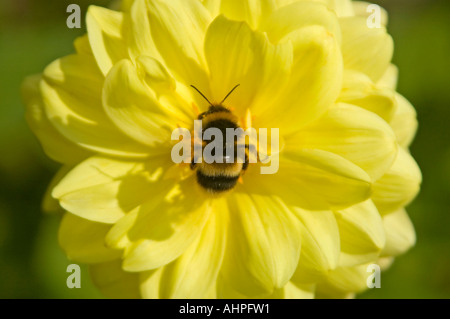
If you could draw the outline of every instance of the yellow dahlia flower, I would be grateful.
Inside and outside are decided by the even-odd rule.
[[[366,289],[367,265],[376,263],[383,267],[414,244],[416,234],[404,208],[416,195],[421,181],[420,171],[407,149],[418,127],[414,108],[396,92],[397,70],[391,63],[393,43],[384,27],[369,29],[363,3],[344,0],[303,1],[285,0],[124,0],[121,12],[91,5],[87,14],[87,35],[75,40],[76,53],[52,62],[41,75],[28,78],[23,86],[28,121],[48,156],[64,165],[53,181],[44,203],[47,209],[63,208],[65,212],[59,231],[60,245],[72,261],[89,264],[93,281],[108,297],[181,298],[283,298],[344,297]],[[241,85],[224,103],[243,127],[280,129],[279,171],[267,176],[260,173],[261,163],[251,163],[233,190],[212,196],[202,190],[188,165],[174,163],[171,158],[172,132],[179,127],[193,130],[193,121],[210,106],[190,85],[195,86],[214,103],[218,103],[237,84]]]

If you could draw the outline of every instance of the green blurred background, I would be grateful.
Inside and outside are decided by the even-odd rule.
[[[60,217],[41,213],[40,205],[44,192],[57,168],[43,153],[37,141],[25,123],[23,107],[20,96],[20,84],[25,76],[41,72],[51,61],[73,52],[72,40],[85,32],[84,25],[82,29],[68,29],[66,25],[66,7],[74,2],[80,5],[84,16],[88,4],[108,5],[109,1],[1,0],[0,5],[0,298],[102,298],[92,285],[87,271],[83,267],[81,289],[67,289],[66,282],[68,261],[57,245],[57,231]],[[418,241],[416,247],[396,260],[392,267],[381,276],[382,288],[369,290],[359,297],[364,298],[450,298],[450,75],[450,0],[379,0],[374,2],[386,8],[389,13],[389,31],[395,42],[394,63],[398,65],[400,70],[399,92],[406,96],[416,107],[420,125],[418,134],[412,146],[412,152],[421,167],[424,177],[421,193],[408,209],[416,229]]]

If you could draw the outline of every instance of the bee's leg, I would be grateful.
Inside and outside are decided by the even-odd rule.
[[[201,114],[200,112],[197,118],[198,120],[202,120],[205,116],[207,112],[202,112]]]
[[[247,144],[246,146],[245,151],[245,160],[243,164],[242,169],[244,171],[248,168],[249,162],[249,156],[248,152],[249,148]]]
[[[193,170],[194,170],[197,163],[198,156],[196,156],[195,149],[195,138],[193,135],[191,138],[191,158],[190,169]]]
[[[196,166],[197,163],[196,162],[194,157],[193,156],[190,164],[191,171],[192,170],[194,170]]]

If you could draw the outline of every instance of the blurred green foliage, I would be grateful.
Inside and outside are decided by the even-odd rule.
[[[24,109],[20,96],[20,85],[25,76],[41,72],[45,66],[57,58],[73,52],[72,42],[78,36],[84,33],[86,29],[70,29],[66,28],[67,6],[75,1],[25,0],[2,0],[0,4],[0,235],[0,298],[102,298],[93,287],[87,271],[83,268],[81,289],[67,289],[66,282],[68,261],[57,245],[57,231],[60,217],[41,213],[40,205],[42,197],[57,167],[43,153],[37,141],[26,125],[24,118]],[[421,193],[408,210],[415,226],[418,239],[416,247],[396,260],[392,267],[382,275],[382,288],[365,292],[360,298],[450,298],[450,161],[450,81],[449,77],[450,65],[450,2],[445,0],[380,0],[375,2],[386,8],[390,14],[389,31],[393,36],[396,48],[394,59],[400,70],[399,92],[407,97],[417,109],[420,127],[411,151],[423,171],[424,179]],[[98,1],[76,0],[85,14],[88,4],[108,5],[109,1]]]

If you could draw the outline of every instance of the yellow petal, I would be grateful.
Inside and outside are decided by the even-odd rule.
[[[120,10],[124,12],[128,12],[130,11],[132,6],[136,1],[134,0],[120,0]]]
[[[79,37],[75,39],[74,44],[74,46],[78,54],[82,54],[91,55],[92,57],[93,54],[89,41],[88,35],[86,34],[84,35]]]
[[[215,284],[221,265],[225,250],[227,223],[227,212],[222,199],[216,203],[214,211],[210,216],[201,234],[186,250],[180,257],[170,264],[165,267],[159,279],[159,283],[158,298],[193,299],[205,298],[209,291],[215,288]],[[150,297],[154,288],[147,285],[141,285],[141,291],[146,288],[151,290],[142,294]]]
[[[284,89],[280,90],[273,101],[269,100],[267,110],[262,114],[255,114],[255,122],[260,127],[278,127],[283,136],[297,131],[302,126],[320,117],[337,99],[342,83],[342,59],[339,47],[334,36],[323,27],[319,26],[310,26],[291,32],[280,42],[291,41],[294,49],[294,62],[288,82]]]
[[[104,78],[98,70],[92,57],[88,55],[71,55],[55,61],[44,70],[44,79],[41,83],[41,89],[45,105],[45,110],[52,123],[59,132],[74,143],[93,151],[106,153],[110,155],[133,157],[146,157],[148,151],[145,147],[122,134],[107,117],[102,107],[101,97]]]
[[[52,197],[52,192],[55,186],[58,185],[61,180],[65,177],[67,173],[73,169],[73,165],[63,165],[57,172],[52,179],[48,186],[43,198],[42,203],[42,210],[47,213],[63,213],[64,209],[60,205],[58,200]]]
[[[414,246],[416,241],[416,236],[415,232],[414,227],[407,213],[403,208],[393,213],[383,216],[383,223],[385,228],[386,236],[386,245],[382,252],[382,256],[396,256],[400,255],[404,253]]]
[[[215,17],[219,15],[220,15],[220,9],[222,0],[202,0],[204,6],[207,8],[211,15],[211,17]]]
[[[302,2],[311,2],[323,4],[327,6],[331,10],[335,12],[339,17],[351,16],[355,15],[352,4],[355,1],[349,0],[275,0],[279,8],[280,7],[286,6],[293,3]]]
[[[335,154],[321,150],[303,149],[285,149],[281,155],[279,171],[271,175],[261,175],[258,166],[247,170],[245,177],[254,188],[255,192],[271,195],[277,195],[288,204],[314,210],[325,210],[333,208],[344,208],[368,199],[371,193],[371,181],[369,176],[359,167],[347,160]]]
[[[164,273],[165,267],[160,267],[160,268],[153,270],[136,273],[136,275],[139,275],[139,283],[140,291],[142,298],[147,299],[161,299],[162,297],[160,292],[161,284],[161,280]]]
[[[167,281],[163,281],[163,296],[166,295],[171,298],[203,298],[211,289],[215,287],[215,282],[220,269],[225,250],[226,236],[226,216],[221,216],[222,211],[219,208],[215,213],[211,215],[201,235],[198,239],[175,263],[171,270],[171,278]]]
[[[26,77],[22,85],[22,94],[26,108],[26,119],[28,124],[33,132],[38,138],[46,154],[55,161],[62,163],[76,163],[90,155],[89,152],[80,147],[76,144],[71,142],[59,133],[53,126],[46,114],[39,86],[41,81],[41,75]]]
[[[232,285],[232,283],[223,277],[224,276],[219,275],[216,286],[217,286],[217,298],[220,299],[245,299],[249,298],[249,297],[236,290]],[[253,297],[251,298],[255,298],[257,297]]]
[[[356,266],[377,260],[377,259],[380,255],[380,251],[374,251],[366,253],[354,254],[341,251],[339,259],[339,267],[352,267]]]
[[[257,29],[261,22],[265,20],[275,8],[275,0],[224,0],[226,1],[221,1],[220,12],[232,20],[243,21],[247,22],[253,29]]]
[[[390,267],[393,263],[395,259],[394,257],[381,257],[377,260],[376,264],[378,264],[379,265],[381,270],[384,271],[390,268]]]
[[[364,291],[367,287],[367,279],[371,273],[367,271],[368,264],[361,265],[352,267],[340,267],[330,272],[326,280],[327,281],[322,282],[317,285],[317,291],[323,294],[330,296],[336,295],[339,296],[345,296],[346,293],[356,293]]]
[[[98,66],[104,75],[106,75],[115,63],[123,59],[128,58],[128,54],[125,39],[123,33],[123,29],[124,14],[120,12],[111,10],[105,8],[94,6],[90,6],[87,13],[86,19],[89,41]]]
[[[332,290],[328,288],[330,287],[323,284],[322,283],[320,287],[319,285],[316,289],[315,299],[355,299],[356,294],[352,292],[344,292],[334,289]]]
[[[345,68],[365,73],[375,82],[381,78],[389,66],[393,55],[393,40],[387,33],[385,27],[377,28],[368,28],[366,19],[361,17],[340,18],[343,39],[342,44],[342,49]]]
[[[276,3],[279,8],[281,8],[282,7],[298,1],[299,0],[275,0]]]
[[[334,212],[338,224],[341,243],[341,250],[345,256],[341,255],[340,266],[352,266],[369,262],[375,260],[385,244],[385,233],[381,217],[371,200],[362,203],[343,210]]]
[[[339,231],[336,220],[332,212],[328,211],[310,211],[294,208],[296,215],[301,221],[302,225],[301,233],[302,237],[302,250],[298,267],[290,281],[297,283],[313,283],[323,278],[331,269],[335,269],[338,264],[340,248]]]
[[[371,3],[363,1],[352,1],[352,2],[354,13],[357,16],[363,17],[367,19],[375,13],[379,13],[378,12],[374,12],[373,9],[372,9],[368,7],[372,4]],[[381,25],[386,26],[388,22],[388,15],[385,9],[379,6],[380,11],[380,21]]]
[[[244,116],[246,110],[251,105],[256,114],[263,114],[271,104],[267,100],[276,98],[276,92],[280,90],[287,81],[292,63],[292,48],[290,44],[272,45],[263,33],[252,31],[246,23],[231,21],[221,15],[211,23],[207,32],[205,42],[205,53],[210,72],[211,81],[212,103],[220,103],[230,90],[239,83],[239,89],[228,97],[224,104],[231,106],[238,115]]]
[[[379,87],[383,87],[388,88],[392,90],[396,90],[397,86],[398,78],[398,69],[394,64],[390,64],[390,65],[383,76],[378,80],[377,85]]]
[[[161,282],[165,267],[161,267],[161,268],[154,270],[144,272],[140,273],[140,290],[143,298],[148,299],[159,299],[163,298],[160,293]],[[216,299],[217,297],[216,288],[214,284],[214,287],[204,295],[201,297],[197,297],[200,299]]]
[[[355,14],[354,7],[353,5],[354,1],[350,0],[321,0],[325,2],[326,2],[331,9],[334,10],[339,17],[345,17],[352,16]]]
[[[86,55],[75,54],[64,57],[53,62],[45,69],[43,76],[46,81],[58,94],[63,99],[63,94],[68,95],[67,99],[71,98],[77,100],[76,97],[81,96],[84,100],[84,104],[94,104],[95,106],[88,108],[82,108],[82,106],[74,105],[74,109],[88,118],[95,118],[99,117],[103,114],[101,106],[98,102],[101,97],[101,92],[103,84],[104,78],[96,67],[93,57]]]
[[[296,284],[290,281],[272,297],[274,298],[289,299],[314,299],[315,291],[315,285],[302,285]]]
[[[282,6],[271,14],[266,21],[260,28],[267,33],[270,39],[274,44],[293,32],[305,27],[315,25],[324,27],[329,32],[333,34],[338,40],[340,42],[341,33],[339,23],[335,13],[329,10],[326,5],[317,2],[307,1],[298,1],[285,6]]]
[[[209,93],[206,89],[208,83],[207,79],[203,49],[204,38],[207,27],[211,19],[210,14],[200,1],[196,0],[165,0],[147,1],[151,31],[154,43],[164,60],[166,66],[173,72],[176,79],[188,86],[193,84],[207,94]]]
[[[146,84],[140,76],[135,66],[128,60],[124,60],[116,64],[106,78],[103,93],[103,101],[106,113],[121,130],[132,138],[155,149],[152,153],[157,152],[161,153],[158,149],[170,142],[172,131],[178,126],[190,128],[192,124],[191,118],[183,112],[183,105],[169,104],[165,104],[163,100],[157,98],[155,91],[160,88],[161,84],[170,87],[172,82],[170,77],[163,67],[154,59],[148,58],[138,60],[143,62],[143,70],[151,73],[143,75],[149,80]],[[148,87],[149,83],[153,87]]]
[[[300,223],[293,213],[280,201],[273,198],[242,192],[235,192],[228,197],[228,206],[230,213],[230,227],[226,254],[222,271],[224,278],[234,289],[247,296],[255,296],[272,293],[274,289],[283,287],[290,279],[297,266],[301,246]]]
[[[373,185],[373,194],[372,198],[375,204],[382,215],[395,211],[410,203],[412,201],[419,191],[422,178],[420,170],[417,164],[411,155],[405,150],[400,147],[396,160],[386,174]]]
[[[129,273],[122,270],[120,260],[113,261],[92,265],[89,268],[90,274],[94,283],[106,297],[120,299],[136,299],[141,297],[139,289],[139,274]]]
[[[120,258],[123,253],[119,250],[115,250],[105,247],[105,237],[112,225],[98,223],[87,220],[68,213],[66,213],[63,218],[59,230],[59,243],[61,247],[70,260],[83,263],[97,263],[111,261]]]
[[[148,12],[146,2],[146,0],[134,0],[130,9],[130,16],[125,15],[125,22],[128,27],[123,30],[127,32],[128,50],[130,56],[133,60],[142,55],[151,57],[156,59],[159,61],[163,61],[162,57],[157,49],[152,37]]]
[[[337,104],[328,111],[324,116],[305,127],[289,139],[286,140],[286,148],[311,149],[319,149],[328,151],[339,155],[347,159],[356,164],[367,172],[373,180],[379,179],[390,167],[395,159],[397,152],[397,146],[394,133],[387,123],[377,116],[372,113],[355,106],[347,104]]]
[[[148,196],[163,186],[162,174],[167,165],[169,158],[154,158],[148,162],[130,162],[97,157],[91,157],[77,166],[60,181],[53,191],[52,196],[58,199],[63,207],[74,214],[87,219],[104,223],[115,223],[128,212],[148,200]]]
[[[315,292],[315,285],[309,284],[297,284],[290,281],[283,287],[275,290],[274,293],[257,296],[252,297],[252,299],[313,299]],[[248,299],[249,297],[244,295],[233,289],[225,280],[220,278],[218,282],[218,298],[225,299]]]
[[[409,102],[406,98],[399,94],[396,94],[395,97],[397,101],[398,105],[395,113],[394,113],[390,123],[397,137],[398,142],[401,146],[406,148],[409,147],[415,136],[418,127],[417,114],[413,106]]]
[[[195,178],[191,177],[177,184],[172,181],[166,185],[160,183],[160,188],[153,193],[152,198],[140,207],[123,217],[111,230],[107,237],[107,244],[113,247],[122,246],[126,248],[126,254],[123,266],[126,271],[142,271],[154,269],[168,264],[183,254],[200,234],[211,211],[211,206],[197,187]]]
[[[395,93],[392,89],[375,86],[368,76],[360,72],[348,70],[344,73],[344,81],[342,90],[339,97],[339,101],[342,102],[357,105],[378,115],[388,122],[393,118],[393,116],[397,109],[397,101],[395,98]]]
[[[176,82],[169,73],[167,69],[157,60],[149,56],[142,55],[137,57],[137,68],[139,68],[143,74],[143,79],[153,90],[158,97],[165,94],[170,93],[176,88]]]

